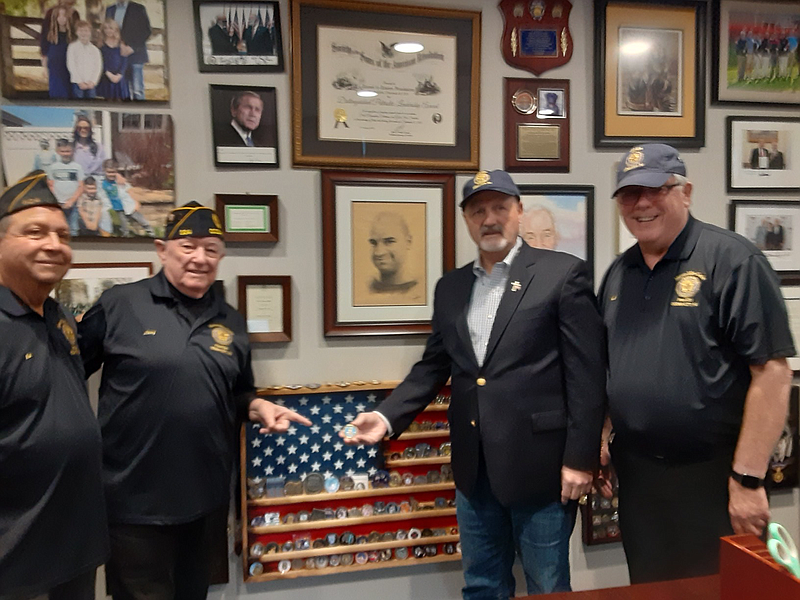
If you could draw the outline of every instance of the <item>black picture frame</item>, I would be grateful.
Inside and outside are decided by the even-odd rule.
[[[215,166],[220,167],[279,168],[276,89],[272,87],[210,84],[210,89],[213,144]],[[263,107],[259,123],[252,130],[253,147],[248,148],[231,125],[234,98],[241,94],[248,95],[248,93],[257,94],[262,101]]]
[[[594,146],[598,148],[628,147],[643,143],[663,143],[682,148],[697,148],[705,146],[706,60],[707,0],[663,0],[656,2],[645,0],[594,0],[594,74]],[[615,48],[607,48],[606,37],[619,29],[624,20],[618,17],[609,22],[606,15],[609,8],[618,9],[627,16],[636,15],[631,27],[646,28],[642,21],[654,8],[661,10],[660,14],[652,13],[653,21],[646,25],[654,29],[664,29],[672,19],[684,36],[692,35],[695,41],[693,53],[682,53],[681,83],[681,105],[688,114],[679,116],[616,115],[616,94],[610,94],[610,87],[617,89],[617,53]],[[694,19],[683,14],[687,9],[694,10]],[[688,133],[675,136],[676,127]],[[694,78],[685,74],[693,71]],[[607,69],[607,63],[611,63],[612,69]]]
[[[217,2],[209,0],[193,0],[198,67],[200,72],[284,72],[284,57],[279,2],[274,2],[259,0],[245,0],[241,2]],[[226,24],[239,41],[230,42],[232,48],[224,47],[225,53],[215,54],[212,30],[217,26],[213,19],[218,13],[227,16]],[[254,36],[249,37],[255,50],[250,52],[248,48],[248,37],[246,27],[238,28],[234,26],[232,16],[235,11],[236,23],[248,22],[251,14],[255,14],[265,31],[259,34],[259,26]],[[225,45],[224,36],[220,36],[222,45]],[[273,27],[268,27],[271,20]]]
[[[545,246],[538,246],[570,253],[587,262],[590,278],[594,278],[594,185],[518,184],[523,205],[523,216],[520,222],[520,236],[530,245],[535,246],[526,236],[526,216],[532,208],[536,209],[540,207],[549,211],[559,236],[558,243],[563,245],[552,248]],[[583,223],[584,239],[564,239],[567,229],[562,221],[566,218]],[[576,197],[582,200],[582,212],[580,201],[576,202]],[[559,219],[563,223],[559,227]],[[562,244],[572,244],[566,247]]]

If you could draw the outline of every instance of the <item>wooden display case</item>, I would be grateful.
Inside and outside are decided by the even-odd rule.
[[[605,498],[594,490],[587,495],[586,502],[580,505],[582,525],[582,537],[584,545],[592,545],[621,542],[621,535],[619,526],[618,499],[618,488],[616,476],[612,468],[613,496],[609,499]]]
[[[337,432],[360,412],[373,410],[398,382],[359,382],[324,385],[315,389],[297,386],[260,390],[259,394],[299,412],[314,422],[312,429],[298,425],[285,434],[261,435],[253,423],[241,427],[241,473],[243,568],[245,582],[264,581],[461,560],[455,505],[455,488],[449,463],[448,389],[418,416],[408,430],[393,440],[386,439],[374,447],[344,445]],[[300,479],[307,479],[310,473],[358,479],[359,472],[370,476],[366,488],[308,493],[307,488],[294,495],[282,495],[288,490],[297,493]],[[384,482],[373,482],[373,475],[384,471]]]

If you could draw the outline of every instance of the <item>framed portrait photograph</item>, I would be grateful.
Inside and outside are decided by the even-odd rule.
[[[269,342],[289,342],[292,338],[291,293],[291,276],[239,276],[237,280],[238,286],[238,310],[245,317],[250,341],[262,343]]]
[[[529,246],[567,252],[586,261],[590,274],[593,275],[594,239],[593,233],[594,223],[594,187],[583,185],[543,185],[519,184],[523,209],[523,214],[520,220],[520,235]]]
[[[718,104],[751,104],[800,105],[800,61],[798,57],[798,24],[800,20],[800,4],[795,1],[766,1],[752,2],[737,0],[713,0],[714,16],[712,30],[712,102]]]
[[[174,140],[172,120],[170,114],[150,112],[145,113],[29,105],[4,105],[3,109],[2,156],[5,178],[11,184],[32,170],[41,169],[46,172],[54,194],[65,209],[72,237],[81,240],[113,240],[120,239],[146,241],[163,236],[166,217],[175,206]]]
[[[788,315],[792,335],[796,345],[800,339],[800,276],[789,277],[784,275],[781,279],[781,289],[784,299]],[[800,371],[800,357],[796,356],[787,359],[790,367],[795,371]]]
[[[202,0],[194,0],[194,9],[199,72],[282,72],[284,68],[279,2],[266,2],[254,0],[233,3]]]
[[[782,275],[791,276],[800,276],[800,201],[732,200],[729,206],[729,228],[745,237],[763,252],[775,270]]]
[[[16,99],[90,102],[94,100],[169,102],[168,61],[165,23],[166,0],[143,0],[128,2],[120,21],[116,1],[77,0],[68,2],[6,2],[4,14],[0,15],[0,52],[3,96]]]
[[[758,117],[728,116],[726,120],[727,128],[727,191],[759,191],[766,189],[773,191],[800,191],[800,118],[780,117]]]
[[[322,171],[323,231],[324,332],[327,336],[429,334],[435,282],[455,265],[455,177],[451,174],[382,174]]]
[[[279,167],[278,156],[276,92],[274,87],[218,85],[210,84],[213,141],[214,145],[214,158],[216,166]]]
[[[414,168],[450,170],[476,170],[478,165],[479,130],[478,121],[480,46],[480,12],[403,5],[373,4],[343,0],[292,0],[293,122],[293,165],[304,167]]]
[[[250,194],[215,194],[215,209],[222,222],[225,242],[275,242],[279,241],[278,220],[278,197],[274,195]]]
[[[99,298],[104,291],[115,285],[135,282],[150,277],[153,273],[152,263],[144,262],[136,262],[126,263],[83,263],[73,264],[65,276],[55,287],[51,295],[76,317],[83,315]]]
[[[594,17],[595,27],[595,84],[594,88],[595,120],[594,147],[625,147],[644,142],[658,142],[680,147],[702,147],[705,142],[705,34],[708,4],[703,0],[677,0],[663,3],[640,0],[596,0]]]

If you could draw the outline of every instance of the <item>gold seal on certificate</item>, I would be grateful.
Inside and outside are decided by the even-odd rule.
[[[334,115],[335,123],[334,128],[338,127],[342,123],[345,127],[349,127],[347,124],[347,114],[344,108],[339,107],[334,110]]]
[[[505,78],[505,141],[504,145],[506,170],[544,171],[569,172],[569,81],[552,79]]]

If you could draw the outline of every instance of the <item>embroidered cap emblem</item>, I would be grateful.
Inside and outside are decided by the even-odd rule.
[[[630,150],[625,160],[624,172],[644,166],[644,152],[643,147],[637,146]]]

